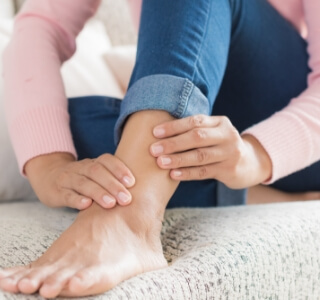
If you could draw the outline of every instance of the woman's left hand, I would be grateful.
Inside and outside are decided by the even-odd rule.
[[[150,151],[153,156],[157,158],[157,163],[160,168],[165,169],[171,169],[170,175],[172,179],[180,181],[212,179],[219,180],[229,187],[236,189],[249,187],[265,181],[271,177],[272,171],[272,164],[269,156],[257,139],[250,135],[241,136],[233,126],[228,118],[223,116],[213,116],[197,115],[164,123],[154,128],[153,135],[161,140],[151,145]]]

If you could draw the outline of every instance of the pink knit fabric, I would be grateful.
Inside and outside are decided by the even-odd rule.
[[[16,19],[13,37],[4,54],[4,71],[6,112],[10,134],[22,174],[27,161],[37,156],[55,152],[68,152],[76,156],[69,125],[69,118],[67,110],[67,101],[60,72],[61,65],[75,53],[75,39],[87,20],[93,15],[100,4],[100,0],[27,0],[22,10]],[[259,140],[270,156],[273,164],[273,173],[269,183],[307,166],[320,159],[320,5],[320,0],[269,0],[271,4],[305,36],[307,29],[308,35],[308,49],[310,56],[309,65],[312,71],[308,78],[308,88],[300,95],[293,99],[287,107],[264,121],[244,131],[254,136]],[[128,0],[137,24],[141,1]]]

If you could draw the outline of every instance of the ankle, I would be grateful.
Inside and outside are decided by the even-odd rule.
[[[140,236],[143,236],[147,239],[152,239],[155,237],[159,238],[162,227],[163,217],[164,217],[165,207],[161,205],[156,201],[149,200],[151,201],[141,201],[133,203],[129,206],[125,207],[119,207],[118,213],[123,219],[129,227],[131,231]]]

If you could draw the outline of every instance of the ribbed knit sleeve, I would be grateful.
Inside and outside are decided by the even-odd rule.
[[[252,135],[256,137],[267,151],[272,161],[273,168],[272,177],[267,183],[271,183],[283,177],[308,166],[320,159],[320,16],[320,0],[303,0],[305,18],[308,29],[308,41],[309,65],[311,72],[308,77],[308,87],[302,94],[291,100],[290,104],[286,108],[270,117],[266,120],[248,129],[244,132]]]
[[[5,51],[3,59],[4,65],[5,105],[8,126],[12,142],[22,174],[26,162],[34,157],[55,152],[68,152],[76,156],[69,125],[69,117],[67,107],[67,101],[60,71],[61,65],[74,54],[76,47],[75,39],[87,20],[95,13],[101,0],[27,0],[15,20],[14,32],[11,40]]]

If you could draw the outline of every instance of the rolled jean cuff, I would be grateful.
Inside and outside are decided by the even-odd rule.
[[[131,86],[123,100],[121,106],[120,115],[115,126],[115,144],[119,143],[124,125],[128,117],[133,113],[144,110],[162,110],[166,111],[176,118],[182,118],[193,115],[200,114],[210,115],[211,111],[208,100],[199,89],[188,79],[170,75],[152,75],[140,79]]]

